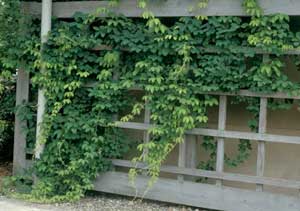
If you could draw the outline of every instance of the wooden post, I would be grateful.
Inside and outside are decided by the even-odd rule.
[[[265,161],[265,143],[264,141],[260,141],[258,142],[257,161],[257,176],[262,176],[264,175]],[[259,133],[263,134],[264,133],[266,132],[267,116],[267,98],[261,98],[260,101],[260,105],[259,124]],[[256,190],[259,191],[263,191],[263,185],[259,184],[257,184]]]
[[[195,169],[197,165],[196,163],[197,145],[197,139],[196,135],[187,135],[185,136],[186,148],[186,162],[185,164],[187,168],[191,168]],[[192,180],[196,177],[193,177],[185,176],[185,179],[190,180]]]
[[[15,175],[22,174],[24,170],[26,167],[26,137],[24,133],[22,131],[27,125],[26,121],[21,121],[18,116],[18,112],[17,110],[15,117],[14,143],[13,162],[13,175]],[[27,73],[21,68],[22,69],[18,69],[17,75],[16,90],[16,106],[22,105],[22,103],[24,103],[28,102],[29,94],[29,74]]]
[[[259,121],[259,126],[258,131],[261,135],[262,134],[266,133],[267,119],[267,98],[263,97],[261,99],[260,97],[260,102]],[[256,172],[257,176],[262,176],[264,175],[265,161],[265,142],[263,141],[258,141],[257,158],[257,170]],[[259,191],[263,191],[263,185],[261,184],[257,184],[256,186],[256,190]],[[269,56],[268,54],[264,54],[263,57],[263,61],[264,63],[268,61],[269,60]]]
[[[184,139],[182,143],[179,144],[179,148],[178,163],[178,167],[185,167],[186,161],[186,139]],[[182,183],[184,180],[184,176],[182,175],[180,175],[177,177],[179,182]]]
[[[146,124],[150,124],[150,118],[151,120],[150,115],[151,115],[149,107],[146,101],[145,105],[144,120],[145,125]],[[144,130],[143,139],[143,143],[145,144],[149,143],[150,139],[150,135],[147,129],[145,132]],[[146,162],[146,157],[148,154],[148,150],[149,149],[145,148],[143,150],[143,162]],[[141,173],[146,176],[147,174],[147,170],[146,170]]]
[[[145,107],[144,122],[146,124],[150,124],[150,110],[148,105],[146,102]],[[150,140],[150,136],[148,131],[146,131],[144,132],[143,141],[144,143],[148,143]],[[143,154],[143,158],[145,162],[145,158],[148,153],[148,150],[146,149],[144,149]]]
[[[41,129],[41,125],[43,121],[43,118],[45,111],[46,100],[44,94],[44,90],[40,89],[38,91],[38,101],[37,122],[36,142],[35,151],[35,157],[36,159],[40,159],[41,154],[43,151],[44,147],[44,143],[41,143],[41,136],[42,132]],[[52,0],[42,0],[42,10],[41,31],[41,43],[43,44],[47,42],[47,36],[51,29],[52,8]],[[41,71],[46,71],[46,69],[42,67]]]
[[[220,96],[219,103],[219,109],[218,126],[218,130],[225,130],[226,125],[227,109],[227,97],[225,96]],[[224,138],[218,138],[217,141],[217,155],[216,166],[216,170],[218,173],[222,173],[224,169],[224,158],[225,150]],[[221,180],[217,180],[216,183],[219,186],[223,185]]]

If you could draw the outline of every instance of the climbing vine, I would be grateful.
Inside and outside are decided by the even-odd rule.
[[[282,54],[286,50],[299,47],[299,34],[290,30],[289,17],[281,14],[265,16],[255,0],[245,0],[243,6],[251,18],[229,17],[186,17],[167,19],[158,19],[147,8],[147,1],[139,0],[137,6],[144,9],[143,18],[133,19],[114,14],[108,8],[100,8],[93,14],[76,14],[73,20],[55,20],[48,41],[40,52],[38,21],[31,20],[31,30],[26,32],[26,42],[17,41],[18,51],[6,55],[0,50],[1,60],[0,65],[9,64],[2,59],[7,57],[11,62],[23,57],[28,71],[31,75],[33,86],[43,88],[47,99],[46,113],[44,118],[42,139],[46,145],[42,158],[35,163],[33,169],[40,181],[24,197],[41,201],[55,201],[76,200],[83,196],[84,192],[92,187],[92,181],[99,173],[111,169],[110,159],[123,157],[132,145],[127,136],[122,130],[115,127],[115,120],[130,121],[140,116],[147,105],[151,113],[151,123],[155,126],[149,130],[151,140],[147,143],[141,143],[135,146],[140,153],[132,162],[145,162],[149,167],[147,173],[150,177],[149,186],[153,184],[159,175],[160,167],[170,153],[178,144],[183,142],[185,131],[199,127],[206,127],[208,120],[208,109],[218,104],[218,98],[203,93],[210,91],[234,92],[243,89],[258,92],[274,92],[281,91],[296,95],[300,85],[290,80],[283,68],[285,64]],[[236,157],[225,156],[226,165],[236,166],[244,162],[250,155],[251,145],[248,140],[240,140]],[[257,130],[258,107],[258,99],[233,98],[232,103],[245,102],[253,117],[248,125],[253,131]],[[211,138],[205,136],[202,147],[210,153],[210,160],[199,164],[199,168],[214,169],[216,153],[216,142]],[[270,108],[287,108],[292,102],[271,101]],[[253,51],[253,46],[271,54],[267,61]],[[36,109],[30,105],[24,108],[22,119],[33,119],[27,108]],[[129,171],[132,180],[141,172],[134,168]],[[200,0],[198,8],[207,7],[208,1]],[[18,65],[14,64],[10,66],[10,76]],[[48,70],[40,73],[41,65]],[[112,6],[116,6],[118,1],[112,1]],[[28,130],[29,137],[35,132]]]

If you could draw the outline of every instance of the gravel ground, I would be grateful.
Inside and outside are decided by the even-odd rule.
[[[99,210],[112,211],[151,211],[204,211],[206,210],[194,208],[175,205],[165,203],[157,202],[146,200],[135,199],[128,197],[120,196],[105,194],[100,194],[93,197],[88,197],[76,203],[68,204],[58,205],[58,207],[63,206],[64,210],[84,211],[97,211]]]
[[[75,203],[51,204],[37,204],[25,202],[0,196],[0,211],[62,211],[209,211],[207,210],[201,209],[163,203],[145,200],[134,200],[129,197],[119,196],[107,194],[98,194],[95,196],[89,196]]]
[[[13,199],[10,199],[0,195],[0,211],[209,211],[207,210],[188,207],[177,205],[146,200],[134,199],[132,197],[128,197],[109,194],[103,194],[95,192],[91,192],[87,197],[83,199],[78,202],[73,203],[53,204],[35,204]],[[11,171],[12,167],[11,163],[6,163],[0,162],[0,181],[3,176],[11,175]]]

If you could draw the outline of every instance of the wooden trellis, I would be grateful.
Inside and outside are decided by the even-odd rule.
[[[265,192],[263,186],[272,186],[300,190],[300,181],[264,177],[265,161],[265,142],[292,144],[300,144],[300,137],[270,134],[266,132],[267,120],[267,106],[269,98],[288,99],[300,99],[300,96],[290,96],[284,93],[266,94],[255,93],[245,90],[234,93],[212,92],[202,93],[219,96],[219,112],[218,129],[196,128],[186,132],[186,141],[179,146],[178,166],[163,165],[161,171],[177,175],[177,179],[160,178],[154,186],[145,196],[143,194],[147,187],[148,178],[144,175],[138,176],[136,183],[137,191],[129,184],[127,173],[115,171],[100,175],[95,182],[95,190],[112,193],[134,196],[142,196],[151,199],[200,207],[230,211],[300,211],[300,198]],[[207,8],[190,12],[188,6],[196,3],[196,0],[166,0],[166,1],[149,1],[149,8],[157,16],[173,17],[178,16],[193,16],[199,14],[211,16],[229,15],[234,16],[246,16],[241,6],[242,0],[210,0]],[[259,129],[258,133],[250,132],[231,131],[226,129],[227,105],[227,96],[259,97],[260,101]],[[257,167],[256,176],[236,174],[224,172],[224,147],[226,139],[248,139],[252,141],[258,141],[257,156]],[[71,18],[74,13],[78,11],[86,13],[94,12],[96,8],[109,5],[107,1],[56,2],[51,5],[52,0],[43,0],[43,15],[42,21],[47,24],[43,31],[43,37],[50,30],[51,8],[54,16],[61,18]],[[196,169],[196,136],[209,136],[217,138],[217,154],[216,171],[208,171]],[[290,15],[300,15],[300,0],[261,0],[260,4],[267,14],[278,12]],[[18,129],[23,123],[17,120],[16,124],[14,164],[16,170],[26,167],[25,162],[25,140]],[[116,122],[119,128],[140,130],[144,132],[144,142],[149,142],[149,135],[147,131],[151,128],[149,108],[145,108],[144,123],[132,122]],[[136,0],[123,0],[115,10],[129,17],[139,17],[143,10],[136,8]],[[28,91],[29,78],[20,71],[18,75],[17,94],[17,103],[28,100]],[[222,181],[229,181],[256,184],[256,191],[226,187]],[[23,4],[23,9],[30,14],[41,15],[41,3],[27,2]],[[217,184],[205,184],[193,182],[190,178],[201,177],[215,179]],[[112,160],[114,166],[129,168],[134,167],[130,160]],[[264,59],[268,59],[268,55],[255,48],[255,52],[262,55]],[[139,163],[137,168],[148,169],[145,164]],[[286,52],[288,54],[300,54],[298,50]],[[217,49],[209,49],[214,51]]]

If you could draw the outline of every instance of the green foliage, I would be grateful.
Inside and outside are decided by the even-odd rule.
[[[138,145],[137,149],[141,153],[132,162],[144,161],[149,165],[148,175],[152,178],[149,182],[150,187],[160,174],[160,167],[172,150],[183,141],[185,131],[198,127],[205,127],[208,120],[208,109],[218,104],[217,98],[203,93],[210,91],[234,92],[243,89],[258,92],[274,92],[281,91],[296,95],[300,84],[291,81],[283,71],[284,63],[281,57],[283,50],[299,47],[299,34],[293,33],[289,28],[289,17],[278,14],[265,17],[255,0],[245,0],[243,4],[247,13],[251,15],[251,20],[237,17],[185,17],[168,20],[156,18],[147,8],[146,0],[140,0],[137,5],[144,10],[143,19],[132,19],[115,15],[107,9],[100,8],[93,15],[76,14],[73,20],[55,20],[48,41],[40,52],[38,26],[33,19],[29,32],[25,33],[26,42],[18,39],[13,53],[0,53],[2,66],[10,67],[10,76],[18,64],[10,63],[21,57],[32,77],[33,86],[43,88],[47,99],[46,113],[42,126],[43,132],[41,138],[46,145],[42,158],[35,163],[33,170],[39,179],[38,183],[30,190],[30,194],[22,197],[42,201],[54,201],[77,200],[92,186],[91,182],[99,172],[103,172],[111,169],[110,158],[121,158],[130,146],[123,131],[114,127],[114,122],[119,114],[121,121],[130,121],[143,112],[146,102],[151,112],[151,122],[155,126],[150,131],[151,142]],[[226,165],[236,166],[244,162],[250,155],[251,145],[248,140],[240,140],[237,154],[233,157],[225,156]],[[199,168],[214,169],[216,154],[216,142],[211,138],[205,137],[202,147],[210,153],[210,160],[199,164]],[[233,103],[245,102],[254,119],[248,123],[253,131],[257,130],[258,106],[258,99],[234,98]],[[35,105],[22,106],[21,118],[29,121],[29,130],[25,131],[30,141],[35,133],[31,126],[35,125]],[[267,52],[276,52],[268,59],[263,60],[261,56],[257,55],[248,47],[257,47]],[[287,108],[292,102],[271,101],[270,108]],[[145,91],[140,92],[141,98],[134,99],[128,90],[137,87]],[[140,171],[136,169],[130,169],[130,175],[133,180]],[[198,7],[203,8],[209,1],[201,0]],[[94,48],[107,46],[99,52]],[[48,71],[40,72],[40,67],[45,67]],[[86,86],[94,82],[95,86]],[[112,7],[117,2],[113,0]],[[142,151],[148,151],[147,156]],[[241,51],[239,47],[246,49]]]

